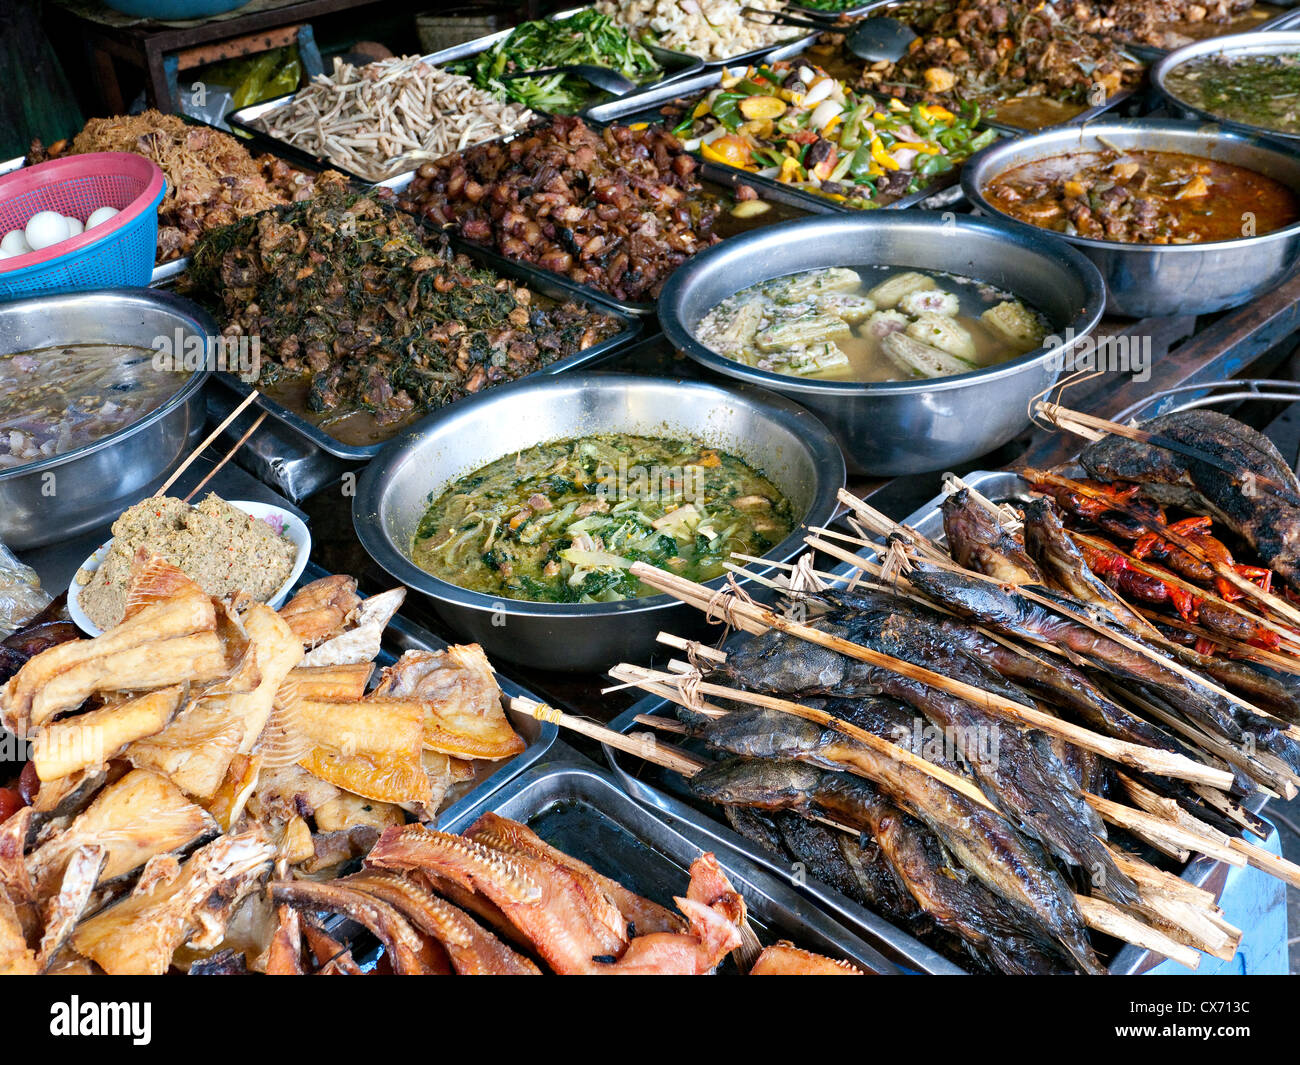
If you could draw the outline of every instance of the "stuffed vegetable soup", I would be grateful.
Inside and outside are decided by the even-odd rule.
[[[761,370],[806,378],[865,383],[940,378],[982,369],[1019,357],[1037,348],[1051,329],[1044,315],[1011,293],[960,275],[887,266],[822,268],[788,275],[750,286],[725,299],[703,317],[694,330],[696,340],[717,354]]]

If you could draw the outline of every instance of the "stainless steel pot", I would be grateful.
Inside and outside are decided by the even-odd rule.
[[[1300,260],[1300,221],[1268,234],[1236,240],[1198,244],[1150,245],[1102,241],[1061,234],[1009,219],[1010,224],[1025,232],[1035,231],[1079,249],[1099,268],[1107,286],[1107,313],[1135,317],[1206,314],[1238,306],[1272,289],[1292,274]],[[1081,127],[1063,127],[992,145],[965,163],[961,184],[968,199],[984,214],[1007,219],[984,198],[983,189],[1005,171],[1032,161],[1075,152],[1103,150],[1105,142],[1120,149],[1141,149],[1183,153],[1239,165],[1279,181],[1300,193],[1300,159],[1280,145],[1218,126],[1178,121],[1140,119],[1093,122]]]
[[[1300,134],[1291,134],[1220,117],[1175,95],[1167,86],[1167,78],[1173,70],[1194,59],[1215,56],[1235,59],[1256,56],[1283,55],[1300,56],[1300,31],[1271,31],[1265,34],[1257,33],[1236,34],[1195,42],[1170,52],[1151,68],[1150,82],[1158,92],[1172,114],[1179,118],[1219,124],[1226,129],[1251,135],[1267,137],[1290,143],[1293,149],[1300,144]]]
[[[537,668],[564,671],[599,671],[619,661],[645,658],[658,632],[699,614],[666,595],[600,604],[553,604],[504,599],[461,588],[421,570],[409,558],[414,532],[428,505],[456,480],[504,456],[537,444],[601,433],[697,438],[738,456],[768,474],[805,525],[824,525],[835,513],[837,492],[844,484],[844,464],[833,438],[814,416],[794,404],[756,389],[728,390],[704,383],[613,374],[574,374],[504,385],[430,416],[391,444],[364,470],[352,508],[356,533],[371,557],[397,580],[430,597],[439,616],[465,638],[477,641],[495,658]],[[774,561],[786,561],[801,551],[803,531],[798,530],[767,554]]]
[[[659,300],[659,320],[670,343],[712,371],[778,392],[811,409],[838,438],[852,471],[873,475],[903,475],[945,469],[1002,445],[1028,424],[1028,402],[1054,382],[1068,352],[1095,327],[1102,311],[1103,289],[1100,276],[1085,257],[1045,235],[994,220],[910,210],[818,216],[767,227],[724,242],[691,258],[670,277]],[[995,367],[933,380],[861,383],[807,379],[753,368],[715,353],[696,340],[693,332],[701,319],[723,299],[746,287],[769,279],[818,267],[882,265],[969,276],[1015,293],[1049,317],[1060,342]]]
[[[175,394],[157,409],[125,429],[67,453],[0,471],[0,539],[14,549],[30,548],[69,538],[110,521],[162,481],[184,456],[192,433],[202,428],[205,415],[201,391],[209,370],[195,370]],[[110,289],[101,291],[50,296],[0,304],[0,355],[67,344],[107,343],[151,348],[155,338],[197,335],[206,338],[217,335],[217,327],[209,315],[192,302],[161,291],[141,289]]]

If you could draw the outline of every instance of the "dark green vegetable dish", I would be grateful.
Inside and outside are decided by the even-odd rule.
[[[1193,59],[1174,68],[1165,79],[1166,90],[1178,99],[1222,118],[1283,133],[1300,134],[1300,54],[1278,54],[1274,55],[1231,56],[1222,55]]]
[[[505,73],[545,69],[568,64],[590,64],[610,68],[639,83],[657,78],[662,70],[653,53],[605,15],[587,9],[565,19],[529,21],[521,24],[508,36],[475,57],[447,65],[449,70],[469,77],[477,86],[536,110],[559,114],[574,113],[600,95],[584,78],[572,73],[557,73],[541,77],[502,79]]]
[[[557,603],[609,602],[657,594],[628,571],[634,562],[644,561],[699,582],[721,576],[732,552],[761,556],[789,536],[796,522],[789,503],[760,470],[700,441],[607,434],[543,444],[501,459],[456,482],[428,508],[413,538],[412,560],[425,571],[462,588],[505,598]]]

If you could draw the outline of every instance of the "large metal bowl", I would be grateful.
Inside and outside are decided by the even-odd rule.
[[[600,433],[623,432],[649,436],[695,437],[731,453],[762,469],[788,499],[802,524],[823,525],[835,514],[837,492],[844,484],[844,465],[834,439],[812,415],[790,402],[752,388],[732,391],[704,383],[613,374],[574,374],[507,384],[430,416],[386,448],[363,473],[353,505],[354,527],[366,551],[393,577],[430,597],[437,613],[458,633],[481,644],[493,657],[527,666],[558,671],[595,671],[648,655],[658,631],[698,619],[698,613],[666,595],[602,604],[553,604],[504,599],[461,588],[421,570],[409,558],[413,534],[428,505],[456,480],[506,455],[542,443]],[[786,561],[801,551],[803,535],[798,529],[766,556],[775,561]]]
[[[1007,218],[1011,225],[1027,232],[1035,231],[1079,249],[1099,268],[1107,286],[1107,313],[1135,317],[1206,314],[1238,306],[1278,286],[1300,264],[1300,221],[1267,234],[1230,241],[1174,245],[1151,245],[1102,241],[1057,233]],[[1062,127],[989,146],[966,163],[962,175],[962,190],[980,212],[1006,220],[985,198],[982,191],[998,176],[1019,165],[1069,153],[1104,149],[1103,141],[1120,149],[1141,149],[1182,153],[1239,165],[1272,178],[1300,192],[1300,159],[1278,144],[1219,126],[1180,121],[1137,119],[1093,122],[1081,127]]]
[[[1001,446],[1027,425],[1029,401],[1052,384],[1071,350],[1096,326],[1103,306],[1102,278],[1084,256],[1038,233],[989,219],[917,211],[824,215],[775,225],[728,240],[693,257],[670,276],[659,301],[660,324],[674,346],[712,371],[778,392],[811,409],[838,438],[852,471],[873,475],[906,475],[948,468]],[[1049,317],[1059,341],[995,367],[932,380],[860,383],[809,379],[764,371],[718,355],[695,339],[695,327],[721,300],[753,284],[816,267],[888,265],[928,272],[949,272],[985,281],[1026,300]]]
[[[26,549],[66,539],[112,520],[161,481],[183,456],[192,433],[202,428],[205,415],[201,390],[209,371],[205,368],[194,371],[174,395],[154,411],[124,429],[67,453],[0,471],[0,539],[13,549]],[[0,304],[0,355],[67,344],[107,343],[152,348],[157,338],[204,337],[204,350],[218,329],[209,315],[192,302],[163,292],[144,289],[109,289],[96,292],[48,296]]]
[[[1151,68],[1150,79],[1169,111],[1178,118],[1218,124],[1226,129],[1251,135],[1271,138],[1290,143],[1293,149],[1300,141],[1300,135],[1277,131],[1218,116],[1175,95],[1166,85],[1169,74],[1178,67],[1194,59],[1213,56],[1233,58],[1273,55],[1300,55],[1300,31],[1271,31],[1267,33],[1245,33],[1198,41],[1170,52]]]

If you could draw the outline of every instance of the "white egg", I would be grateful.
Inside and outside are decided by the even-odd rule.
[[[25,229],[25,235],[28,245],[35,251],[42,250],[68,238],[70,234],[67,220],[60,213],[53,211],[40,211],[30,218]]]
[[[110,219],[119,213],[117,209],[109,206],[104,206],[94,211],[87,219],[85,225],[85,229],[91,229]]]
[[[84,230],[84,225],[80,220],[72,216],[64,216],[69,226],[69,236],[75,236],[81,234]]]
[[[31,250],[27,243],[23,230],[16,229],[8,231],[0,241],[0,248],[10,256],[28,253]]]

